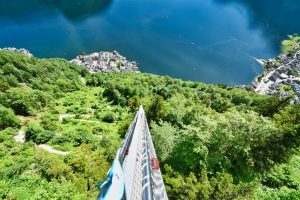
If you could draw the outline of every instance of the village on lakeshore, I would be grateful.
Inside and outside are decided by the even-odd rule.
[[[93,73],[96,72],[139,72],[139,69],[136,62],[134,61],[129,61],[117,51],[110,52],[100,51],[102,52],[97,52],[90,54],[77,56],[75,59],[71,60],[72,63],[80,65],[85,67],[90,70],[89,71]]]
[[[261,59],[259,61],[264,67],[264,72],[255,79],[249,87],[255,92],[264,95],[270,96],[291,97],[291,103],[294,104],[300,103],[300,50],[290,51],[288,54],[281,54],[274,59],[265,60]],[[88,69],[92,73],[100,72],[104,73],[115,72],[140,72],[136,61],[128,61],[126,57],[122,56],[119,52],[115,51],[110,52],[106,51],[94,52],[96,53],[78,55],[76,58],[69,62],[80,65]],[[18,52],[26,55],[32,58],[33,54],[28,50],[23,48],[19,49],[12,47],[0,49],[9,51]],[[247,87],[245,86],[237,86],[240,87]]]
[[[253,90],[258,93],[264,95],[274,95],[282,97],[292,97],[291,102],[295,104],[300,102],[300,50],[296,51],[293,51],[287,54],[282,54],[278,56],[274,59],[265,60],[261,60],[263,64],[265,70],[263,74],[257,77],[255,81],[251,85]]]

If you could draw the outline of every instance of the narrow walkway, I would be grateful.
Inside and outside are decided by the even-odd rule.
[[[39,148],[44,149],[44,150],[49,152],[52,153],[62,155],[66,155],[70,153],[68,152],[66,152],[53,149],[54,148],[50,146],[45,144],[38,144],[40,145],[35,145]]]
[[[14,136],[14,140],[17,142],[24,143],[25,141],[25,130],[24,132],[23,127],[20,127],[22,128],[18,131],[18,135]]]
[[[71,117],[75,117],[75,114],[63,114],[59,115],[59,120],[61,121],[66,118]],[[81,122],[92,123],[97,123],[97,124],[101,122],[97,121],[89,120],[81,119],[77,119]],[[84,114],[86,115],[81,115],[85,117],[89,117],[92,115],[88,114]]]
[[[136,114],[129,128],[121,147],[117,152],[113,165],[108,174],[108,178],[100,184],[101,191],[98,200],[103,199],[115,199],[116,192],[122,196],[125,188],[125,197],[129,200],[168,200],[168,198],[161,173],[158,160],[156,154],[144,110],[142,106],[140,106],[139,110]],[[111,183],[106,180],[119,180]]]
[[[61,155],[65,155],[69,154],[69,152],[65,152],[53,149],[54,148],[50,146],[45,144],[38,144],[40,145],[36,145],[36,147],[43,149],[48,152]],[[19,130],[17,135],[13,137],[16,142],[24,143],[25,141],[25,134],[24,127],[20,127],[22,128]]]
[[[82,120],[78,120],[81,122],[92,123],[100,124],[100,122],[98,121],[89,120],[85,120],[81,119]]]
[[[63,114],[59,115],[59,120],[61,121],[66,118],[71,117],[75,117],[75,114]]]

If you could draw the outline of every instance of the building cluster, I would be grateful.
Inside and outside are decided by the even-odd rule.
[[[132,62],[127,60],[126,58],[116,51],[111,52],[107,52],[101,51],[102,52],[98,52],[86,55],[80,55],[75,58],[75,59],[71,60],[72,63],[80,65],[85,67],[90,70],[89,71],[93,73],[96,72],[139,72],[139,69],[136,62]]]
[[[263,75],[259,77],[252,83],[252,87],[255,92],[265,95],[278,95],[282,97],[287,97],[292,96],[291,103],[300,103],[300,51],[296,51],[288,55],[280,55],[274,59],[268,60],[263,61],[265,69],[266,69]]]

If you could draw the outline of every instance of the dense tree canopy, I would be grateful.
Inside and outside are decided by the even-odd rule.
[[[299,147],[300,109],[299,105],[289,105],[289,100],[262,96],[246,90],[219,85],[210,85],[142,73],[97,73],[91,74],[81,67],[70,63],[62,59],[40,59],[6,51],[0,51],[0,198],[7,199],[94,199],[97,195],[97,185],[105,176],[137,108],[142,104],[145,108],[156,150],[161,164],[169,199],[300,199],[300,172]],[[44,144],[69,154],[58,155],[39,148],[38,144]],[[23,132],[25,136],[25,143],[16,142],[14,136]]]

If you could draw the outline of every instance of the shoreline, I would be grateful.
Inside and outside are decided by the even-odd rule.
[[[91,73],[102,72],[140,72],[136,61],[128,61],[126,57],[122,56],[119,52],[115,51],[110,52],[106,51],[99,51],[101,52],[96,52],[89,54],[78,55],[76,58],[71,60],[70,62],[74,64],[80,65],[88,69]]]
[[[284,54],[280,54],[280,55],[274,58],[270,59],[260,59],[250,56],[253,59],[262,66],[263,72],[254,77],[253,81],[246,85],[237,85],[232,87],[247,88],[259,94],[264,95],[272,96],[273,95],[284,97],[291,96],[295,95],[294,102],[300,102],[300,91],[298,91],[298,86],[300,89],[300,50],[294,52],[292,58]],[[87,69],[92,73],[101,73],[120,72],[118,73],[127,72],[132,72],[139,73],[140,71],[138,67],[137,62],[133,61],[128,61],[126,57],[122,56],[119,52],[115,51],[110,52],[108,51],[101,51],[88,54],[84,54],[76,56],[76,58],[68,61],[72,63],[79,65]],[[3,50],[21,53],[33,58],[33,54],[28,50],[24,48],[19,49],[12,47],[5,48],[0,48],[0,51]],[[281,86],[283,85],[294,86],[290,88],[291,92],[281,91]],[[294,64],[293,67],[292,72],[296,72],[296,75],[287,75],[290,68],[289,64]]]
[[[140,72],[138,65],[136,61],[128,61],[126,57],[122,56],[118,51],[102,51],[98,52],[95,52],[88,54],[77,55],[76,58],[68,61],[74,64],[80,65],[86,68],[92,73],[100,72],[104,73],[109,72]],[[33,57],[33,54],[28,50],[24,48],[20,48],[20,49],[13,47],[3,47],[5,48],[0,48],[0,51],[8,51],[21,53],[29,57]]]
[[[288,97],[292,97],[292,103],[298,103],[300,99],[300,90],[297,88],[300,88],[300,50],[295,50],[290,52],[287,54],[281,54],[276,57],[272,59],[257,59],[255,60],[262,64],[263,68],[263,73],[257,76],[252,82],[250,86],[253,91],[262,95],[273,96]]]

